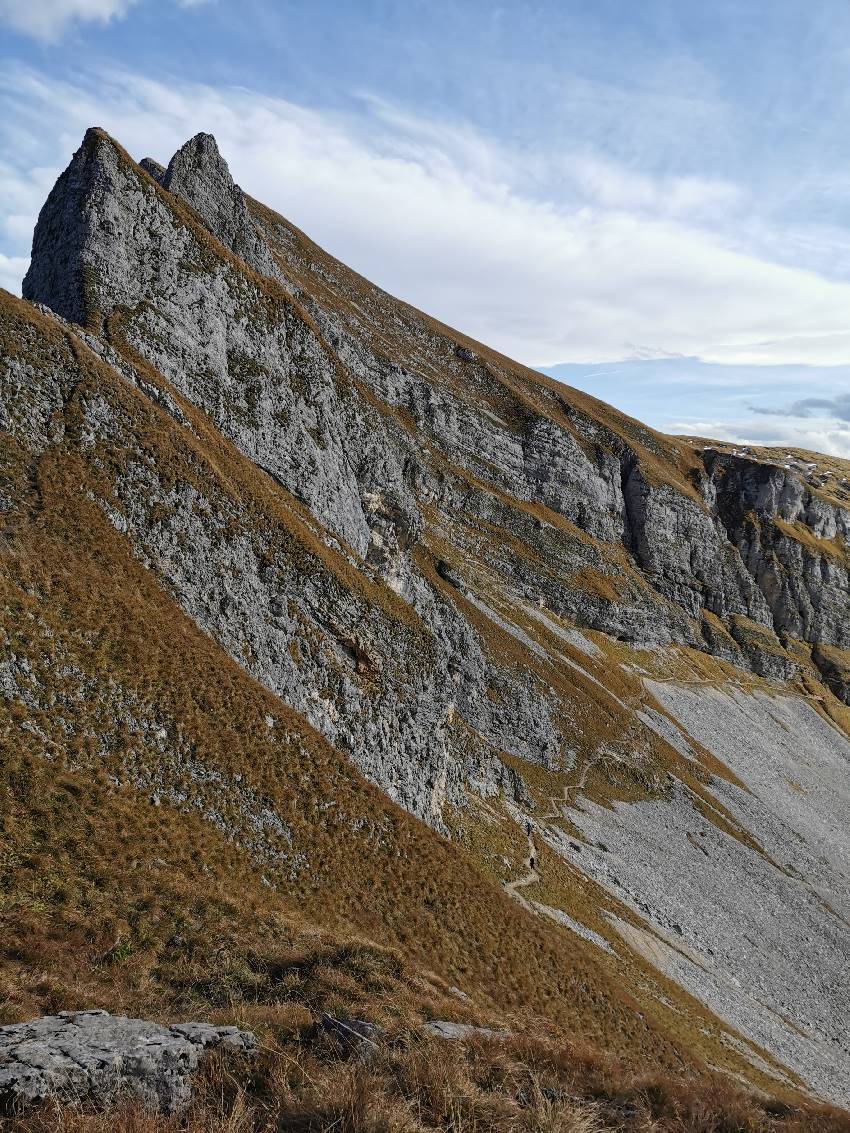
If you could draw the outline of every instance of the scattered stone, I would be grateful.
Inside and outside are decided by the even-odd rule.
[[[450,1041],[461,1041],[471,1038],[478,1037],[504,1040],[510,1037],[510,1032],[497,1030],[473,1025],[441,1020],[434,1020],[423,1024],[422,1029],[428,1036],[444,1039]]]
[[[308,1038],[314,1038],[320,1035],[329,1038],[334,1046],[342,1053],[364,1059],[371,1057],[379,1049],[379,1045],[387,1036],[383,1028],[367,1021],[350,1018],[337,1018],[323,1012],[319,1023],[308,1032]]]
[[[148,1021],[112,1015],[100,1010],[66,1012],[0,1028],[0,1109],[16,1108],[58,1096],[68,1102],[90,1101],[103,1108],[124,1093],[133,1096],[154,1112],[172,1114],[181,1111],[191,1099],[191,1078],[207,1049],[223,1045],[243,1053],[251,1053],[257,1047],[254,1035],[231,1026],[223,1027],[194,1022],[164,1026]]]

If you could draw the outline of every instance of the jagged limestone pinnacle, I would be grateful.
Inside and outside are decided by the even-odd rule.
[[[87,130],[82,143],[67,168],[59,178],[41,210],[34,233],[30,266],[22,284],[22,293],[25,298],[45,304],[70,321],[86,324],[92,316],[94,299],[89,284],[90,219],[98,200],[106,195],[104,183],[109,177],[107,170],[114,153],[114,144],[102,128],[92,127]]]
[[[208,133],[199,133],[188,141],[174,154],[161,180],[164,189],[179,196],[194,208],[212,234],[227,248],[232,250],[250,266],[263,274],[274,274],[274,263],[268,247],[257,232],[251,220],[241,189],[234,182],[226,162],[221,156],[214,136]]]
[[[44,203],[34,233],[31,262],[21,288],[24,298],[43,303],[71,322],[95,325],[115,302],[132,302],[139,293],[144,293],[157,269],[156,259],[135,267],[141,278],[134,279],[125,266],[133,262],[134,224],[150,222],[157,229],[149,186],[137,175],[140,167],[165,188],[189,204],[215,238],[261,274],[275,274],[275,262],[267,245],[252,224],[242,192],[234,182],[212,135],[199,133],[176,152],[167,169],[148,158],[136,167],[102,128],[92,127]],[[115,251],[127,244],[128,258],[122,262]]]

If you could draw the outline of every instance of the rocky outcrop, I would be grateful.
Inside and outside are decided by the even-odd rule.
[[[846,614],[850,591],[850,560],[845,542],[850,532],[850,510],[826,499],[795,474],[782,467],[706,450],[705,459],[717,515],[730,541],[757,584],[775,631],[808,642],[844,647],[850,645],[850,623]]]
[[[172,240],[179,255],[180,229],[174,223],[164,227],[155,224],[156,194],[154,183],[140,174],[110,138],[97,128],[92,128],[44,203],[34,235],[31,262],[22,286],[23,297],[41,302],[71,322],[100,327],[106,315],[118,304],[134,304],[142,292],[150,292],[158,275],[161,255]],[[143,262],[134,260],[140,233],[145,232]]]
[[[191,1078],[206,1051],[219,1046],[247,1054],[257,1047],[253,1034],[231,1027],[217,1027],[204,1023],[186,1023],[163,1026],[142,1020],[110,1015],[102,1010],[70,1011],[0,1028],[0,1105],[12,1109],[57,1097],[65,1103],[86,1101],[102,1108],[115,1102],[119,1096],[130,1096],[154,1111],[173,1115],[185,1107],[191,1098]]]

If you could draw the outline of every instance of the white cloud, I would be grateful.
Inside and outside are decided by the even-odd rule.
[[[17,30],[46,42],[54,42],[60,39],[70,26],[78,22],[98,22],[105,24],[116,18],[123,17],[136,0],[0,0],[0,19]]]
[[[843,458],[850,458],[850,427],[828,418],[807,418],[803,421],[783,421],[778,424],[761,422],[755,419],[739,420],[686,420],[678,422],[671,428],[671,432],[732,442],[736,444],[782,448],[797,448]]]
[[[651,177],[598,157],[582,154],[564,163],[567,173],[577,181],[588,199],[605,208],[646,213],[662,217],[708,217],[718,214],[726,214],[740,204],[745,194],[740,187],[725,181],[694,177]]]
[[[515,357],[537,363],[616,360],[642,352],[694,355],[725,361],[844,362],[850,342],[850,285],[736,250],[707,228],[706,217],[719,208],[734,210],[742,197],[734,185],[693,179],[652,179],[602,160],[539,156],[540,163],[572,170],[565,198],[556,203],[536,195],[527,160],[461,126],[420,120],[372,99],[349,116],[319,112],[243,89],[218,89],[174,81],[166,83],[129,73],[92,75],[86,82],[60,84],[27,69],[0,78],[0,181],[0,235],[5,231],[11,254],[24,255],[20,234],[34,219],[49,183],[66,163],[87,125],[102,124],[136,155],[166,159],[188,137],[200,130],[213,131],[240,184],[280,211],[336,255],[394,293]]]
[[[844,364],[850,361],[850,327],[818,334],[798,334],[790,333],[777,338],[758,342],[714,345],[703,353],[704,360],[722,363],[731,362],[739,364],[779,364],[803,361],[814,366],[831,366]],[[850,312],[848,312],[847,324],[850,324]]]
[[[29,264],[29,257],[9,257],[0,252],[0,287],[15,294],[20,295],[21,291],[21,282]]]
[[[46,43],[57,43],[75,24],[90,23],[109,24],[112,20],[123,18],[140,0],[0,0],[0,20],[16,30]],[[215,2],[215,0],[174,0],[181,9],[191,9]]]

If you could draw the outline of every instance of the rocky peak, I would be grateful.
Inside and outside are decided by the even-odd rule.
[[[161,184],[165,175],[166,171],[165,167],[155,160],[149,157],[145,157],[139,162],[139,166],[152,177],[156,181]]]
[[[149,157],[137,165],[102,128],[90,128],[66,170],[61,174],[42,209],[34,233],[30,267],[22,284],[23,298],[42,303],[70,322],[96,327],[116,305],[132,305],[149,296],[169,259],[166,250],[173,252],[174,230],[169,210],[150,183],[138,174],[141,168],[169,193],[189,204],[207,231],[254,270],[268,276],[278,272],[269,248],[252,223],[243,194],[236,185],[212,135],[200,133],[177,151],[166,169]]]
[[[275,274],[275,268],[271,253],[252,223],[242,191],[234,181],[226,162],[220,153],[214,135],[199,132],[175,153],[160,180],[166,190],[180,197],[192,207],[212,234],[225,246],[262,274]]]
[[[93,127],[86,132],[82,143],[67,168],[60,176],[41,210],[34,233],[30,266],[22,284],[23,297],[43,303],[68,320],[78,323],[89,322],[91,301],[86,289],[84,263],[88,244],[91,215],[111,176],[115,147],[108,135],[101,128]]]

